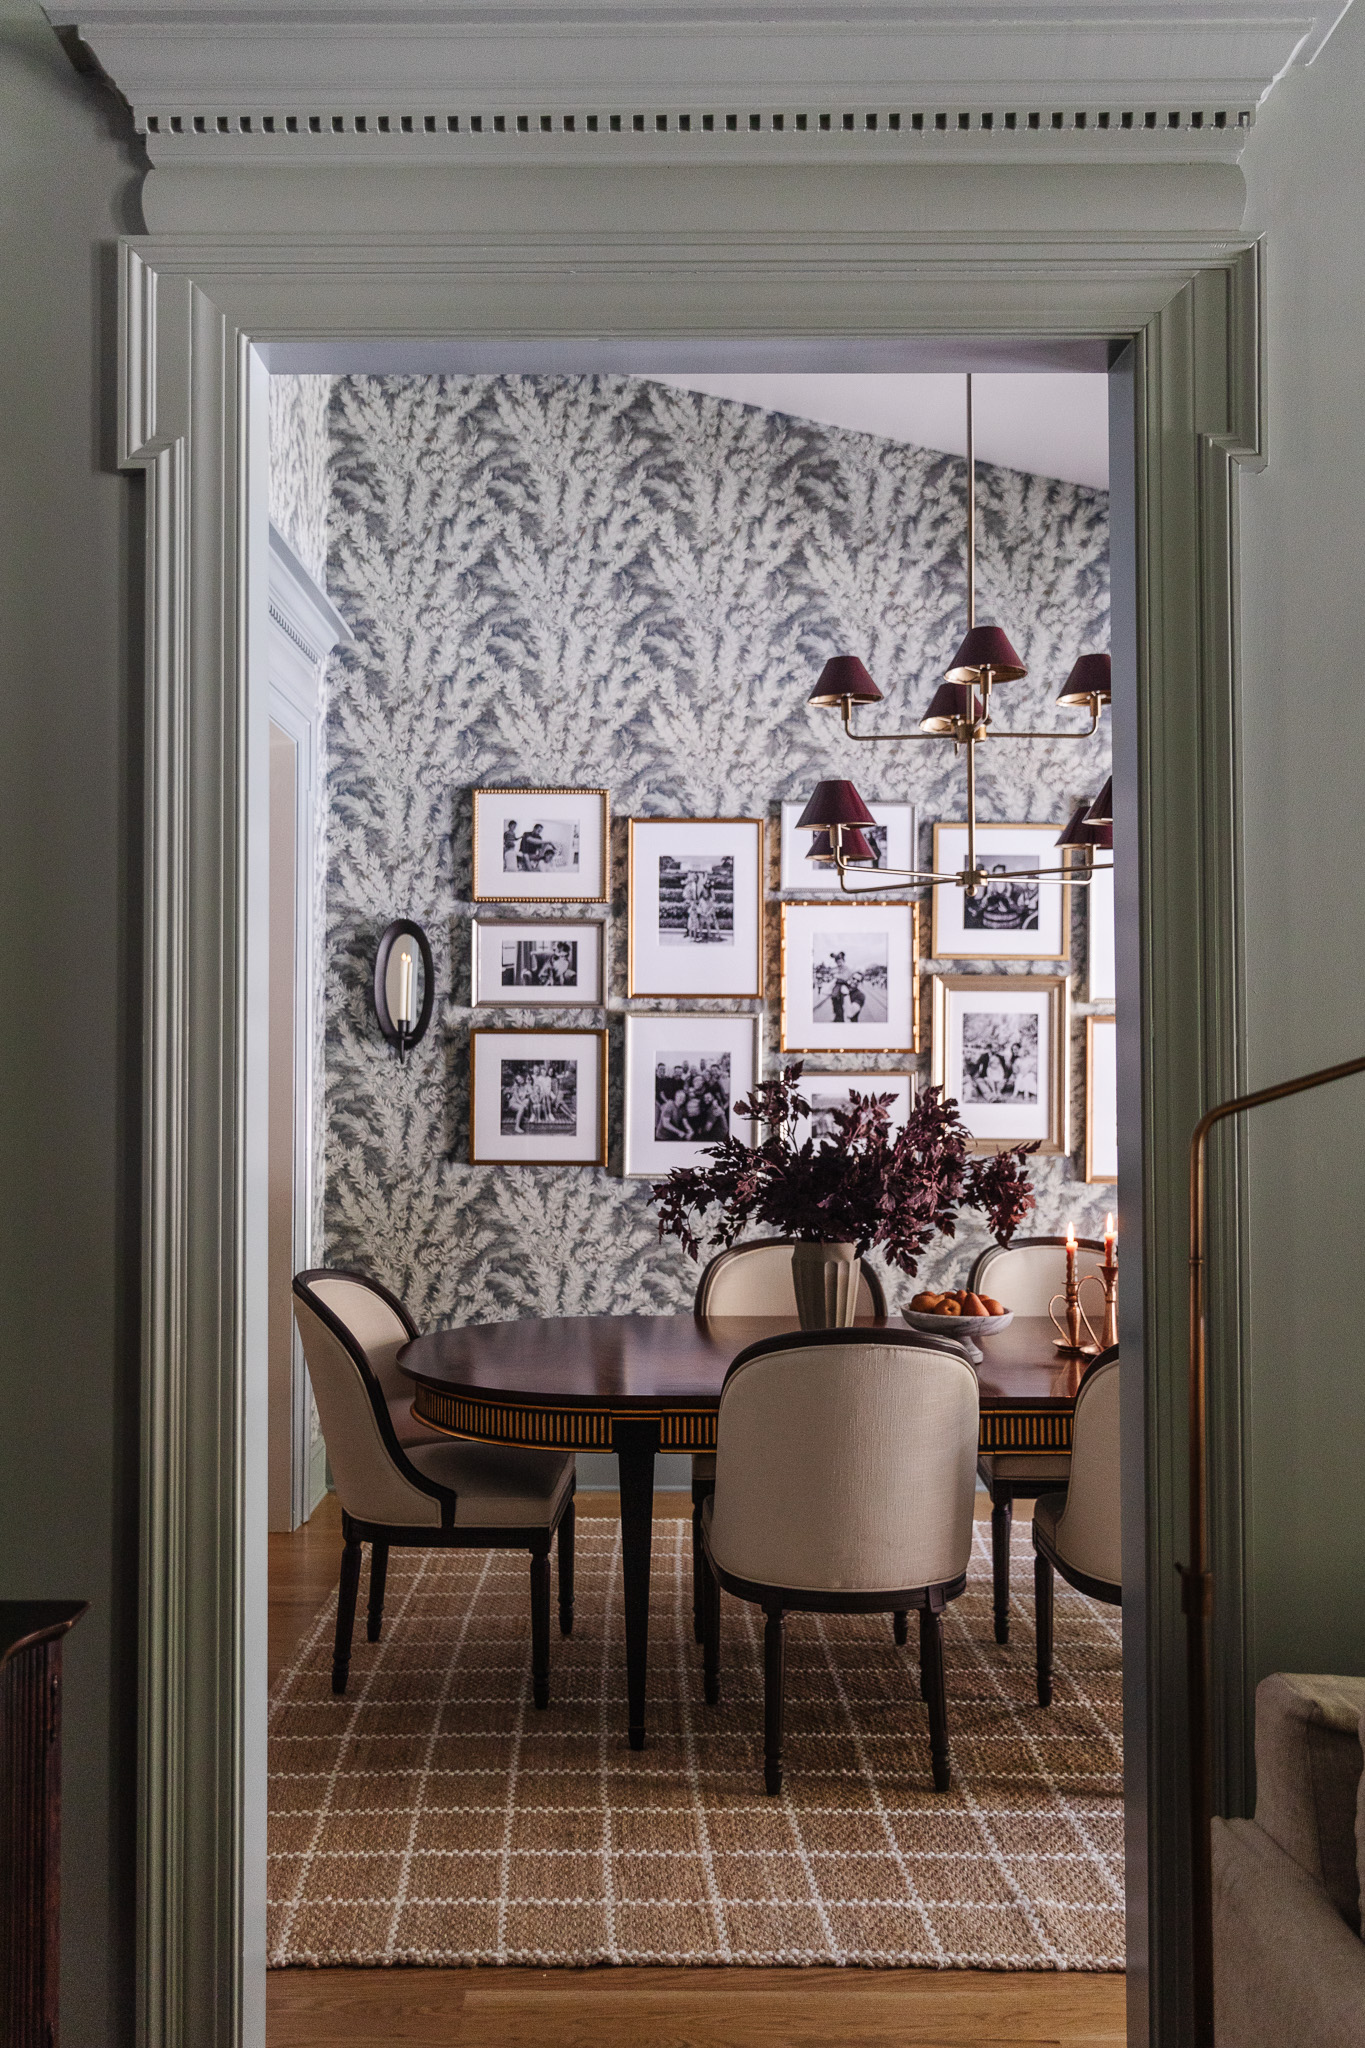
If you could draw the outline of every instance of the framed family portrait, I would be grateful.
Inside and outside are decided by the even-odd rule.
[[[1095,869],[1085,892],[1088,905],[1088,997],[1090,1001],[1114,1000],[1116,996],[1116,971],[1114,905],[1114,876],[1112,867]]]
[[[607,1086],[607,1033],[603,1029],[570,1031],[478,1028],[470,1033],[470,1159],[472,1163],[575,1164],[604,1166],[606,1162]]]
[[[809,1137],[817,1143],[834,1135],[833,1117],[837,1110],[848,1108],[854,1093],[863,1098],[893,1096],[889,1114],[889,1132],[893,1137],[904,1127],[915,1099],[915,1078],[910,1072],[803,1073],[798,1087],[811,1106],[811,1116],[799,1120],[795,1136],[799,1145]]]
[[[934,886],[931,956],[937,959],[1066,959],[1070,957],[1069,886],[1064,880],[1031,881],[1028,874],[1060,865],[1062,856],[1055,843],[1061,827],[1054,824],[992,824],[976,826],[977,855],[988,877],[982,892],[973,898],[952,882]],[[934,872],[961,872],[966,862],[967,832],[966,824],[937,824],[934,828]]]
[[[918,974],[918,924],[912,903],[854,903],[844,902],[786,902],[781,905],[781,1050],[795,1052],[913,1051],[914,1047],[914,992]]]
[[[1069,1150],[1069,978],[1063,975],[937,975],[934,976],[932,1080],[959,1104],[960,1117],[972,1135],[974,1150],[986,1150],[1037,1139],[1044,1154]]]
[[[628,997],[755,999],[763,995],[763,821],[759,819],[630,819],[628,835]]]
[[[734,1105],[747,1098],[762,1074],[762,1018],[757,1016],[672,1013],[668,1015],[627,1015],[625,1022],[625,1094],[623,1176],[660,1179],[675,1167],[704,1164],[704,1148],[732,1135],[752,1144],[754,1124],[734,1118]]]
[[[809,859],[812,828],[797,829],[796,821],[804,808],[804,801],[783,802],[781,811],[780,892],[808,896],[824,893],[842,895],[837,868],[818,866]],[[873,849],[876,869],[907,871],[915,865],[917,841],[917,808],[908,802],[868,803],[876,823],[862,829]],[[855,885],[866,890],[875,886],[875,869],[859,868]],[[888,888],[902,885],[888,880]]]
[[[540,787],[490,787],[473,791],[473,873],[471,894],[473,901],[570,903],[604,902],[608,897],[609,803],[607,790]]]
[[[1086,1113],[1085,1178],[1087,1182],[1116,1182],[1118,1178],[1118,1138],[1116,1052],[1116,1019],[1112,1016],[1092,1016],[1086,1018]]]
[[[474,1006],[601,1006],[604,1002],[605,924],[598,920],[546,923],[529,920],[474,919],[471,928],[471,998]]]

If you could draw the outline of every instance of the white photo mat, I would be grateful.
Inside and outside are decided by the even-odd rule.
[[[931,955],[934,959],[1025,960],[1063,960],[1070,956],[1069,886],[1061,881],[1000,880],[972,899],[962,887],[947,882],[934,886]],[[982,868],[1016,874],[1030,869],[1039,871],[1060,866],[1063,852],[1054,844],[1062,828],[1054,824],[989,824],[976,826],[977,859]],[[967,829],[965,824],[935,824],[933,863],[935,873],[961,872],[967,860]]]
[[[609,801],[607,789],[499,786],[473,790],[473,861],[471,901],[507,903],[585,903],[606,901],[608,894],[609,840]]]
[[[1116,1000],[1116,976],[1114,898],[1114,877],[1112,866],[1095,870],[1085,892],[1088,905],[1088,998],[1092,1001]]]
[[[1116,1182],[1118,1178],[1118,1131],[1116,1059],[1117,1049],[1116,1019],[1111,1016],[1089,1016],[1086,1020],[1086,1121],[1085,1176],[1086,1182]]]
[[[781,809],[780,892],[789,895],[843,894],[837,870],[818,866],[807,857],[812,835],[811,827],[797,829],[796,821],[805,807],[804,800],[784,801]],[[872,840],[880,868],[903,872],[914,867],[917,859],[918,820],[916,807],[909,802],[867,803],[877,826]],[[870,890],[876,880],[876,869],[858,869],[850,879],[854,887]],[[905,885],[889,880],[885,886],[889,889]]]
[[[1038,1139],[1043,1154],[1069,1150],[1069,978],[1061,975],[935,975],[934,980],[932,1079],[957,1106],[977,1151]]]
[[[479,1027],[470,1032],[470,1159],[472,1163],[573,1164],[606,1165],[607,1037],[605,1030],[528,1030]]]
[[[889,1115],[889,1133],[894,1138],[904,1126],[916,1099],[916,1076],[908,1072],[813,1073],[807,1069],[797,1084],[799,1093],[812,1105],[812,1116],[798,1120],[795,1136],[798,1144],[813,1136],[817,1142],[829,1133],[826,1127],[829,1111],[848,1107],[853,1093],[864,1097],[894,1096]]]
[[[911,903],[826,901],[817,903],[785,902],[781,905],[781,1000],[780,1047],[785,1053],[913,1051],[917,927]]]
[[[754,1143],[754,1124],[734,1117],[733,1105],[749,1096],[762,1077],[762,1016],[723,1016],[676,1012],[665,1015],[627,1015],[625,1022],[625,1070],[623,1176],[662,1179],[672,1168],[705,1165],[705,1148],[731,1136]]]
[[[628,997],[748,999],[763,995],[763,819],[630,819],[628,830]]]
[[[471,926],[471,1002],[474,1007],[601,1007],[605,999],[605,923],[601,920],[546,922],[529,919],[475,918]]]

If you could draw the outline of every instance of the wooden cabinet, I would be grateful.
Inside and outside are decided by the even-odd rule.
[[[77,1601],[0,1602],[0,2039],[7,2048],[56,2048],[58,2035],[60,1896],[60,1748],[62,1639],[89,1604]]]

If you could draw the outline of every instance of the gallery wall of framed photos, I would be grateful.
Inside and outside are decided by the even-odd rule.
[[[1094,945],[1084,890],[1051,908],[997,888],[960,953],[942,907],[922,892],[917,923],[902,893],[850,905],[793,824],[817,779],[850,775],[871,804],[879,864],[925,863],[964,810],[960,768],[948,747],[851,745],[805,702],[826,656],[856,646],[888,697],[868,724],[912,727],[963,630],[961,459],[629,377],[338,377],[328,407],[328,589],[357,638],[329,667],[324,1216],[326,1257],[375,1271],[428,1323],[603,1311],[656,1313],[690,1304],[698,1268],[658,1232],[648,1184],[671,1163],[693,1163],[755,1074],[800,1056],[817,1131],[851,1087],[889,1092],[899,1118],[934,1074],[934,985],[942,976],[1066,980],[1066,1099],[1024,1106],[1064,1125],[1068,1149],[1037,1159],[1038,1233],[1101,1228],[1113,1187],[1082,1176],[1107,1153],[1086,1119],[1087,1018],[1112,1014],[1112,942]],[[1076,652],[1108,644],[1108,508],[1105,493],[980,465],[979,613],[1008,619],[1031,676],[1010,688],[1009,723],[1042,728]],[[1106,772],[1102,747],[1030,746],[997,750],[981,805],[1035,851]],[[401,1066],[375,1030],[369,991],[377,936],[396,915],[415,918],[431,936],[438,1000],[428,1035]],[[1059,1070],[1044,1035],[1039,1077],[1030,1081],[1031,1031],[968,1012],[960,1047],[985,1125]],[[958,1285],[979,1246],[969,1231],[925,1259],[924,1285]]]

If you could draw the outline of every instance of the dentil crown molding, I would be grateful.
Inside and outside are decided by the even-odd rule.
[[[1350,0],[876,0],[479,0],[362,0],[60,0],[46,9],[55,27],[75,33],[130,103],[153,164],[277,166],[824,163],[1236,161],[1259,104],[1286,69],[1316,57]]]

